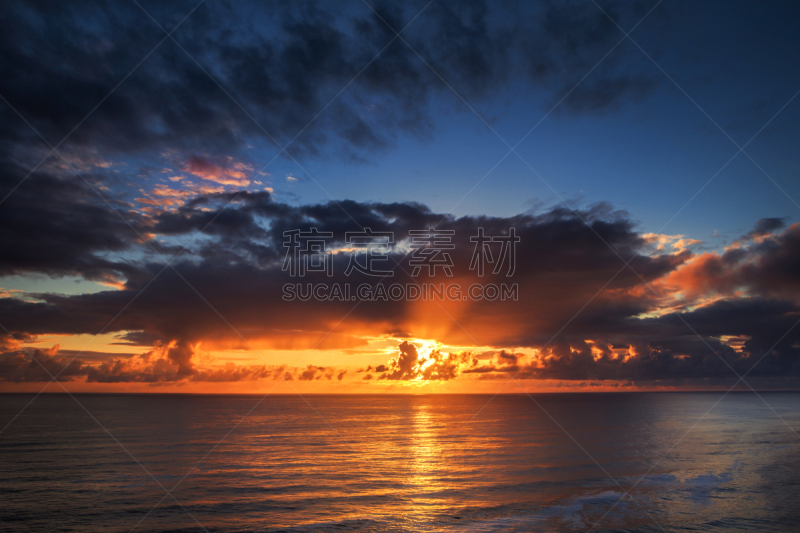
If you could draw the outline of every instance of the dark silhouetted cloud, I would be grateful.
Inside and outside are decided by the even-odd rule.
[[[0,45],[0,93],[54,145],[79,125],[64,148],[79,160],[125,154],[177,152],[195,154],[186,165],[187,171],[223,183],[242,185],[248,176],[197,155],[198,151],[220,158],[241,154],[254,141],[275,150],[270,136],[282,147],[295,138],[352,79],[357,78],[288,149],[294,157],[340,157],[360,161],[394,143],[399,134],[426,136],[432,132],[430,109],[454,97],[426,62],[460,93],[478,105],[495,96],[509,79],[519,79],[545,95],[541,106],[548,107],[563,96],[621,38],[618,29],[590,3],[434,2],[402,35],[426,61],[397,39],[385,23],[400,31],[425,4],[382,2],[376,5],[377,16],[362,3],[274,2],[203,3],[173,34],[180,47],[169,39],[147,56],[165,34],[136,4],[96,0],[88,2],[12,2],[5,7]],[[609,57],[593,77],[566,100],[564,109],[579,113],[596,112],[648,94],[655,84],[653,73],[624,69],[616,56]],[[24,162],[42,151],[41,141],[4,105],[0,138],[5,152]],[[142,4],[168,30],[176,26],[195,5],[191,2],[159,4]],[[643,3],[620,3],[606,7],[618,18],[644,16]],[[84,117],[124,79],[124,83],[82,124]],[[146,56],[146,60],[126,79],[131,70]]]

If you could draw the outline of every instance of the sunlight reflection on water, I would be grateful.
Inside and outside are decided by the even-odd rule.
[[[800,520],[797,504],[800,484],[800,438],[753,394],[731,393],[687,433],[720,397],[721,393],[544,394],[535,397],[563,428],[559,428],[527,396],[499,396],[472,418],[492,397],[479,395],[307,396],[317,413],[298,396],[270,396],[204,459],[205,455],[259,399],[253,396],[113,395],[80,395],[79,399],[143,466],[139,466],[67,396],[43,395],[0,437],[0,529],[38,531],[69,529],[85,531],[129,531],[141,520],[138,531],[201,531],[198,522],[210,531],[585,531],[601,520],[596,530],[673,531],[689,528],[699,531],[792,530]],[[764,398],[789,425],[800,426],[800,393],[764,393]],[[26,395],[1,395],[3,425],[31,398]],[[165,493],[159,484],[172,489],[179,504],[168,497],[154,509]]]

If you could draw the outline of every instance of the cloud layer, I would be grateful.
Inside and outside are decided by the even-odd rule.
[[[695,253],[682,244],[668,248],[639,233],[627,215],[604,204],[574,212],[560,208],[510,217],[456,217],[432,212],[422,204],[337,202],[295,206],[276,201],[268,192],[233,191],[193,195],[152,213],[130,213],[127,222],[99,204],[87,186],[38,173],[30,178],[31,190],[42,191],[37,195],[21,192],[2,212],[8,245],[17,251],[3,257],[4,272],[26,275],[74,275],[111,284],[117,289],[79,295],[10,293],[0,300],[0,322],[20,339],[52,334],[94,334],[102,330],[118,333],[120,342],[153,347],[142,360],[110,361],[97,367],[78,361],[74,371],[96,381],[236,380],[275,377],[275,369],[236,368],[210,373],[195,364],[197,344],[218,348],[246,348],[251,341],[264,349],[353,349],[375,337],[430,338],[452,346],[492,346],[502,355],[528,348],[529,357],[505,356],[493,362],[471,363],[472,355],[441,353],[418,354],[413,344],[401,343],[398,355],[373,374],[377,380],[447,380],[470,374],[485,379],[512,372],[531,379],[632,380],[719,378],[745,372],[765,353],[768,357],[752,372],[756,375],[799,375],[797,330],[780,339],[799,317],[800,226],[765,219],[723,253]],[[284,301],[285,283],[373,284],[379,280],[357,273],[345,274],[351,255],[344,234],[366,228],[395,234],[395,245],[381,269],[396,268],[385,284],[456,283],[465,288],[476,282],[518,283],[518,301],[365,301],[354,308],[351,301]],[[317,272],[299,281],[282,269],[286,253],[284,231],[313,227],[332,232],[332,278]],[[433,227],[453,231],[453,277],[410,277],[409,231]],[[481,279],[469,267],[476,246],[470,240],[481,226],[487,235],[504,235],[513,227],[519,237],[514,276],[490,273]],[[11,349],[4,357],[11,362],[5,379],[26,381],[31,374],[19,366],[21,351]],[[329,379],[342,369],[319,369],[313,378]],[[178,244],[192,242],[185,251]]]
[[[328,4],[316,2],[205,3],[192,12],[195,2],[143,3],[146,12],[135,5],[97,0],[78,4],[12,2],[4,11],[4,31],[0,37],[0,93],[53,145],[79,125],[63,148],[84,161],[99,152],[105,157],[169,151],[197,151],[219,157],[238,156],[251,142],[272,148],[292,142],[288,152],[296,157],[341,157],[357,161],[393,144],[399,135],[427,136],[431,131],[430,110],[455,98],[429,66],[477,105],[495,98],[509,79],[521,80],[539,94],[544,108],[561,98],[620,38],[619,30],[597,9],[588,3],[546,3],[539,5],[482,2],[434,2],[413,22],[425,3],[377,2],[374,13],[361,2]],[[595,75],[564,102],[564,110],[580,113],[598,112],[647,95],[655,86],[652,75],[622,67],[616,55],[607,59]],[[32,166],[41,154],[41,141],[7,106],[2,106],[0,139],[4,152]],[[620,2],[607,7],[619,20],[639,19],[646,11],[644,4]],[[211,167],[190,163],[190,171],[220,177]],[[159,26],[172,31],[177,44],[169,39],[151,53],[165,35]],[[409,23],[403,37],[423,59],[394,36]],[[83,123],[85,116],[102,100],[104,104]],[[329,107],[325,106],[346,86],[347,90]],[[223,180],[241,186],[242,176]]]

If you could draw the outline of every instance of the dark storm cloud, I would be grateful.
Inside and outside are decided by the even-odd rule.
[[[683,315],[683,321],[673,315],[643,320],[635,335],[616,337],[632,344],[632,355],[628,358],[616,357],[612,352],[613,346],[607,342],[595,342],[592,347],[584,341],[558,342],[548,350],[547,357],[532,364],[498,367],[496,371],[516,373],[518,379],[627,380],[638,382],[673,379],[736,378],[737,374],[755,377],[766,376],[800,376],[800,350],[797,346],[800,332],[793,330],[778,343],[800,317],[800,307],[795,303],[755,298],[736,301],[722,301]],[[746,339],[740,352],[720,341],[723,336],[739,336]],[[701,335],[702,340],[688,328],[686,322]]]
[[[473,246],[468,240],[479,225],[490,235],[500,235],[513,226],[525,245],[519,247],[516,279],[528,292],[524,302],[509,302],[508,313],[521,314],[538,305],[549,307],[548,317],[531,317],[536,332],[552,325],[596,290],[619,268],[619,259],[597,238],[597,234],[626,256],[646,246],[625,215],[603,205],[581,212],[591,229],[569,212],[557,209],[540,215],[527,214],[510,218],[445,216],[415,203],[360,203],[352,202],[291,206],[274,201],[268,193],[242,193],[234,198],[233,193],[201,195],[176,208],[136,220],[140,233],[174,237],[187,236],[206,226],[222,204],[234,200],[209,227],[206,235],[173,264],[181,276],[163,266],[163,259],[151,251],[125,223],[114,223],[114,214],[90,224],[76,215],[50,219],[64,235],[77,232],[84,247],[57,248],[55,255],[42,249],[39,262],[30,263],[24,254],[11,254],[5,260],[9,271],[30,274],[55,272],[82,275],[88,263],[108,261],[103,257],[114,251],[131,249],[113,264],[115,276],[124,276],[124,289],[71,296],[54,294],[27,295],[36,301],[8,298],[0,300],[0,322],[13,331],[28,334],[62,333],[67,334],[97,333],[114,319],[109,332],[118,332],[122,342],[151,344],[156,340],[178,342],[165,356],[182,376],[193,372],[189,344],[205,339],[238,344],[237,336],[195,292],[194,288],[227,320],[250,336],[276,339],[277,345],[288,346],[298,330],[319,338],[352,307],[350,302],[324,302],[313,306],[301,301],[282,302],[282,284],[293,280],[280,270],[285,254],[283,231],[316,226],[337,236],[330,246],[344,245],[344,233],[367,227],[396,234],[398,242],[407,238],[410,230],[435,226],[455,231],[453,257],[457,279],[468,280]],[[392,302],[366,302],[351,314],[353,324],[329,336],[321,348],[363,344],[352,336],[355,331],[375,328],[375,333],[413,330],[416,320],[409,306]],[[650,279],[671,271],[684,260],[680,257],[659,256],[639,258],[633,263]],[[64,193],[48,203],[58,207],[54,215],[92,212],[95,207]],[[344,275],[350,254],[334,255],[336,276],[315,281],[355,283],[377,281],[373,278]],[[634,302],[608,302],[604,317],[624,316],[647,309],[644,299]],[[408,258],[398,251],[391,256],[401,264],[391,282],[410,283]],[[519,329],[509,332],[506,343],[535,344],[535,334]],[[6,216],[24,218],[29,199],[23,194],[8,201],[18,201],[20,209],[5,210]],[[482,320],[483,306],[474,306],[462,317],[467,327]],[[618,275],[619,288],[636,286],[638,279],[626,272]],[[80,232],[96,232],[106,237],[92,248]],[[22,240],[24,244],[38,243],[38,239]],[[488,305],[494,312],[505,306]],[[19,229],[22,224],[9,219]],[[124,306],[125,312],[113,319]]]
[[[168,39],[126,80],[126,76],[165,35],[133,2],[13,2],[4,9],[0,39],[0,93],[53,144],[63,138],[124,78],[124,83],[70,136],[69,148],[84,154],[98,150],[105,155],[173,150],[232,155],[256,138],[273,146],[248,113],[284,146],[395,36],[386,23],[400,31],[425,4],[376,3],[377,16],[361,3],[329,4],[314,2],[204,3],[175,31],[175,38],[202,67]],[[409,28],[403,37],[460,93],[476,103],[496,98],[498,91],[512,76],[545,91],[547,107],[568,91],[621,37],[616,27],[590,3],[540,3],[434,2]],[[401,40],[394,41],[290,148],[291,154],[328,157],[331,153],[358,160],[393,143],[398,134],[428,135],[432,127],[428,117],[435,98],[458,102],[442,82]],[[564,103],[569,110],[584,112],[616,107],[619,103],[646,95],[653,87],[652,80],[637,72],[620,69],[615,54]],[[0,134],[6,153],[22,158],[42,141],[5,105]],[[168,31],[194,7],[194,2],[154,4],[143,4]],[[621,3],[606,7],[618,18],[633,20],[645,13],[639,4]],[[246,113],[225,94],[226,90],[242,105]],[[218,80],[224,91],[202,69]]]
[[[135,228],[140,225],[141,217],[135,213],[128,212],[124,205],[116,205],[126,211],[127,222],[110,208],[79,177],[71,180],[60,179],[48,174],[35,173],[0,206],[0,233],[3,251],[0,255],[0,276],[30,273],[39,273],[53,276],[78,275],[91,280],[112,281],[122,276],[134,276],[135,269],[117,258],[117,254],[130,248],[136,240]],[[4,197],[27,174],[22,168],[8,164],[0,174],[0,197]]]
[[[646,380],[659,378],[717,378],[730,371],[709,345],[740,372],[771,347],[798,316],[800,225],[758,224],[759,239],[720,254],[655,253],[626,214],[602,203],[575,213],[561,208],[504,218],[482,216],[456,217],[432,212],[422,204],[345,202],[292,206],[277,201],[267,193],[235,192],[196,195],[178,206],[132,220],[142,234],[185,239],[205,227],[224,204],[231,203],[173,265],[179,276],[156,254],[123,222],[84,197],[87,191],[71,182],[36,174],[29,183],[48,185],[11,198],[2,212],[9,228],[9,246],[51,245],[3,256],[6,272],[100,276],[104,271],[122,283],[122,289],[77,295],[37,294],[0,299],[0,322],[20,339],[44,334],[95,334],[111,322],[108,332],[120,335],[120,342],[161,347],[152,360],[114,359],[101,366],[81,360],[86,378],[95,381],[146,381],[263,379],[266,371],[236,367],[213,375],[195,365],[200,343],[246,349],[239,335],[282,349],[355,347],[364,345],[363,335],[389,335],[402,330],[412,337],[429,335],[450,344],[538,348],[546,345],[541,362],[516,362],[510,353],[470,367],[469,372],[487,377],[518,370],[523,378]],[[476,281],[519,283],[518,301],[441,302],[458,327],[433,303],[366,301],[351,311],[352,301],[283,301],[282,288],[288,282],[377,283],[377,278],[344,274],[351,254],[334,254],[334,277],[291,278],[281,269],[285,255],[283,231],[314,227],[335,233],[329,247],[344,246],[345,231],[392,231],[400,247],[410,231],[433,226],[454,231],[454,278],[416,278],[416,282],[456,282],[465,287]],[[520,238],[513,279],[501,275],[479,279],[468,268],[475,246],[469,240],[481,226],[488,235],[502,235],[513,227]],[[469,361],[441,353],[423,368],[409,343],[391,362],[373,371],[377,380],[453,379]],[[754,374],[796,374],[797,331],[789,334]],[[695,337],[675,312],[646,317],[680,291],[695,297],[684,296],[678,311],[703,337]],[[391,255],[400,265],[386,283],[413,283],[407,257],[397,249]],[[297,380],[333,379],[334,370],[310,367],[290,376]],[[20,369],[18,350],[11,345],[8,372],[25,377],[36,371]],[[620,270],[624,260],[638,254],[628,269]],[[349,312],[348,318],[331,334],[325,335]],[[729,343],[732,336],[741,340],[738,349]],[[627,347],[626,357],[615,356],[620,347]],[[702,303],[712,293],[717,302]],[[571,319],[570,326],[552,338]],[[49,232],[59,237],[47,242]],[[395,266],[390,259],[382,268]]]
[[[759,237],[770,234],[782,229],[786,226],[786,218],[764,218],[759,220],[758,220],[753,230],[748,233],[746,237],[751,238]]]

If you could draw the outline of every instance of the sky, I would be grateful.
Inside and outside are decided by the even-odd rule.
[[[405,2],[131,2],[10,2],[0,15],[0,185],[0,391],[405,393],[713,389],[736,385],[764,389],[798,389],[800,373],[800,150],[799,8],[790,2],[491,2],[419,1]],[[292,276],[288,231],[331,232],[317,256],[331,270]],[[445,256],[453,267],[415,270],[415,230],[447,232]],[[346,236],[367,230],[393,235],[378,259],[383,277],[349,269],[372,256]],[[370,297],[300,299],[304,289],[370,285]],[[483,277],[473,268],[479,227],[489,236],[493,262]],[[438,299],[414,298],[407,293],[426,284],[458,285],[461,291]],[[475,297],[466,290],[475,284],[514,287],[514,298]],[[374,295],[393,283],[405,291],[401,298]],[[501,243],[512,234],[520,239],[509,250]]]

